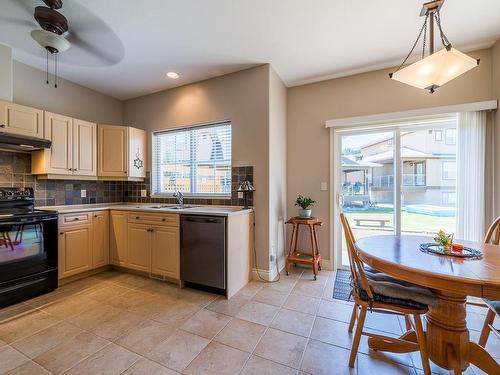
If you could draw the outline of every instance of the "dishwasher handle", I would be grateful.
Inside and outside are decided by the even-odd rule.
[[[187,216],[183,216],[182,219],[183,221],[201,223],[218,223],[223,222],[224,219],[222,218],[206,217]]]

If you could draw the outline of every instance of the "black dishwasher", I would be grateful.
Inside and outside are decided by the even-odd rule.
[[[219,216],[189,215],[181,215],[181,279],[187,286],[204,289],[222,294],[225,294],[226,284],[226,218]]]

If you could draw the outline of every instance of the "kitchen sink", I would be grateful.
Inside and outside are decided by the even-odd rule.
[[[179,206],[163,205],[158,205],[154,206],[149,206],[146,208],[156,209],[173,210],[177,210],[186,209],[195,208],[195,206],[187,205],[182,206],[184,207]]]

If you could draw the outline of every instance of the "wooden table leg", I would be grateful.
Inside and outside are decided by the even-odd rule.
[[[461,371],[466,370],[469,365],[468,357],[469,345],[469,332],[466,325],[466,307],[465,309],[466,296],[437,292],[438,300],[436,306],[429,306],[429,311],[427,315],[427,344],[430,359],[438,365],[448,370]]]

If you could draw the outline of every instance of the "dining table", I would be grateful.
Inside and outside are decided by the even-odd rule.
[[[500,374],[500,366],[486,350],[475,342],[471,341],[466,321],[466,301],[468,296],[500,300],[500,246],[488,244],[456,240],[454,241],[467,247],[481,251],[483,256],[471,258],[439,254],[422,250],[420,244],[435,242],[431,237],[416,235],[377,235],[358,239],[355,244],[360,258],[364,263],[375,269],[398,279],[431,289],[437,297],[435,304],[429,305],[426,317],[426,335],[429,358],[436,364],[445,369],[452,370],[457,374],[465,370],[472,364],[489,374]],[[377,340],[369,340],[370,349],[394,352],[405,352],[395,341],[393,345]],[[406,333],[402,336],[406,339],[413,336]]]

